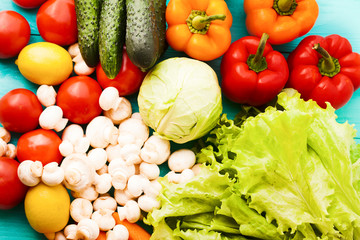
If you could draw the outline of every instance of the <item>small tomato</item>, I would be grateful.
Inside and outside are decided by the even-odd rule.
[[[30,37],[30,32],[31,32],[29,24],[25,18],[17,12],[13,11],[0,11],[0,58],[2,59],[14,57],[19,54],[20,51],[26,46],[29,41]]]
[[[64,117],[68,118],[72,122],[78,124],[84,124],[89,123],[92,119],[101,114],[102,110],[99,104],[99,98],[102,92],[101,88],[97,81],[87,76],[76,76],[68,79],[62,83],[59,89],[57,94],[56,103],[63,111]]]
[[[96,71],[97,80],[103,89],[109,87],[115,87],[119,92],[119,96],[124,96],[132,94],[139,90],[141,84],[146,74],[146,73],[141,71],[138,67],[133,64],[128,57],[125,48],[124,48],[121,68],[117,76],[113,79],[109,79],[106,75],[101,66],[101,64],[98,64]]]
[[[18,177],[17,170],[20,163],[15,160],[10,158],[4,157],[0,157],[0,209],[10,209],[18,205],[25,197],[28,187],[23,184]]]
[[[21,88],[19,88],[10,91],[6,94],[0,99],[0,123],[9,131],[22,133],[27,132],[34,129],[38,126],[39,122],[39,117],[43,109],[41,104],[34,93],[29,90]]]
[[[39,9],[36,18],[37,27],[38,27],[40,35],[47,41],[63,46],[69,45],[75,43],[77,40],[77,36],[78,32],[77,28],[75,6],[74,0],[47,0]]]
[[[36,160],[41,161],[43,165],[45,165],[51,162],[56,162],[60,164],[63,158],[59,150],[59,146],[62,142],[60,138],[54,131],[50,130],[40,129],[35,130],[31,131],[24,134],[18,139],[17,146],[17,157],[20,162],[27,160],[31,160],[35,161]]]

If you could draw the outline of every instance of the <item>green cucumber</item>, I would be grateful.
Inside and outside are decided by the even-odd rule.
[[[98,64],[99,60],[99,24],[101,4],[101,0],[75,0],[75,6],[77,19],[78,37],[78,41],[81,54],[86,64],[90,67],[94,67]]]
[[[100,62],[103,69],[105,73],[108,78],[113,79],[116,77],[120,70],[122,63],[123,47],[125,42],[126,24],[126,11],[125,0],[103,0],[100,17],[99,40],[99,48]]]
[[[146,71],[153,67],[162,54],[165,52],[167,46],[166,43],[166,22],[165,18],[166,0],[126,0],[127,19],[126,22],[126,48],[129,58],[132,62],[134,64],[142,70]]]

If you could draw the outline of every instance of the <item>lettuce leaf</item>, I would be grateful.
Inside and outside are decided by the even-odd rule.
[[[356,145],[354,139],[356,132],[353,127],[347,123],[340,124],[336,120],[335,110],[329,105],[326,109],[321,108],[313,101],[304,101],[296,91],[288,90],[279,94],[275,105],[269,106],[262,112],[252,108],[243,108],[234,121],[228,120],[224,114],[204,144],[197,154],[197,162],[205,164],[200,175],[183,184],[169,184],[164,177],[162,181],[163,189],[160,196],[161,208],[150,213],[146,219],[157,229],[159,221],[177,220],[177,224],[168,225],[173,231],[173,235],[185,239],[222,239],[228,233],[242,238],[277,239],[360,239],[360,233],[360,147]]]

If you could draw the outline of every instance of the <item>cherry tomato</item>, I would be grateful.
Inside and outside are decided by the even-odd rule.
[[[26,46],[29,41],[30,37],[30,32],[31,32],[29,24],[25,18],[17,12],[11,11],[0,11],[0,58],[4,59],[13,57],[19,54],[20,51]]]
[[[29,9],[38,7],[42,4],[48,0],[13,0],[14,3],[23,8]]]
[[[115,87],[119,92],[120,96],[124,96],[132,94],[138,91],[143,80],[146,74],[143,72],[130,61],[126,52],[126,49],[124,48],[122,61],[122,65],[119,73],[114,79],[110,79],[107,77],[100,64],[97,66],[96,71],[97,80],[103,89],[107,87]]]
[[[77,40],[77,33],[78,35],[77,27],[75,7],[74,0],[47,0],[39,9],[36,17],[36,21],[39,32],[43,39],[47,41],[63,46],[69,45],[75,43]]]
[[[21,88],[19,88],[10,91],[6,94],[0,99],[0,123],[9,131],[22,133],[27,132],[34,129],[38,126],[39,122],[39,117],[43,109],[41,104],[34,93],[29,90]]]
[[[76,76],[68,79],[61,84],[57,95],[56,104],[61,107],[63,111],[64,117],[69,119],[69,121],[79,124],[84,124],[89,123],[92,119],[101,114],[102,110],[99,105],[99,98],[102,92],[101,88],[97,81],[87,76]]]
[[[10,158],[4,157],[0,157],[0,209],[10,209],[18,205],[25,197],[28,187],[23,184],[18,178],[17,171],[19,164],[16,160]]]
[[[59,146],[62,141],[58,135],[54,131],[50,130],[42,129],[38,129],[27,132],[19,137],[17,144],[17,159],[21,162],[26,160],[41,161],[43,165],[45,165],[51,162],[56,162],[60,164],[63,158],[59,150]]]

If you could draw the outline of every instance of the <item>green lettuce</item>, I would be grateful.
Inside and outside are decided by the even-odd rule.
[[[200,174],[186,183],[180,184],[167,183],[166,177],[162,180],[163,190],[159,197],[161,201],[161,208],[150,213],[146,220],[154,226],[155,232],[162,228],[159,223],[165,224],[169,234],[176,239],[233,239],[225,237],[241,237],[237,239],[360,239],[360,163],[359,159],[360,147],[355,142],[356,131],[349,123],[337,123],[335,111],[329,104],[326,109],[321,108],[313,101],[304,101],[296,91],[288,90],[279,94],[276,103],[262,111],[251,108],[243,108],[234,120],[228,120],[224,114],[203,147],[197,152],[197,161],[204,165]]]

